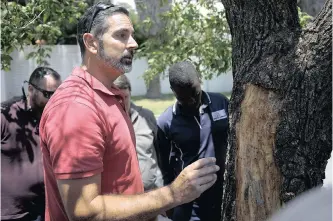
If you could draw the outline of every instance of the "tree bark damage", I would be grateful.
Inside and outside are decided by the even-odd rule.
[[[325,169],[332,150],[332,2],[328,1],[313,23],[309,24],[303,31],[299,23],[296,0],[221,0],[224,5],[232,37],[232,53],[234,86],[229,108],[230,116],[230,136],[224,187],[222,220],[227,221],[235,220],[240,221],[258,221],[265,220],[284,203],[305,191],[322,183],[325,176]]]

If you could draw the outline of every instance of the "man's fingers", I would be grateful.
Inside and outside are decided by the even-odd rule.
[[[213,182],[214,184],[217,178],[217,175],[215,174],[209,174],[211,175],[207,175],[196,179],[196,183],[201,186],[201,185],[205,185],[205,184]]]
[[[195,178],[201,177],[204,176],[211,174],[215,174],[218,170],[219,172],[220,167],[216,165],[210,165],[212,166],[207,166],[197,170],[193,173]]]
[[[206,182],[205,184],[200,185],[200,186],[199,188],[201,193],[202,193],[208,189],[213,186],[217,179],[217,177],[215,174],[213,178],[210,182]]]
[[[188,169],[193,170],[199,169],[209,165],[215,164],[216,162],[216,158],[212,157],[206,157],[208,158],[203,158],[198,160],[191,164],[187,167]]]

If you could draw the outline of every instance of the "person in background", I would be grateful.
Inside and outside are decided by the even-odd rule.
[[[172,216],[173,221],[220,221],[223,175],[227,147],[228,131],[228,100],[224,95],[217,93],[209,93],[202,91],[200,78],[198,73],[193,64],[189,61],[183,61],[172,65],[169,69],[169,80],[171,88],[177,100],[175,104],[169,107],[158,119],[158,150],[162,173],[166,184],[173,182],[174,178],[180,174],[186,166],[190,165],[194,161],[202,158],[211,157],[216,157],[218,166],[222,169],[217,174],[217,180],[216,184],[197,199],[187,204],[181,205],[174,208]]]
[[[219,169],[213,157],[199,160],[188,166],[172,184],[144,193],[143,185],[135,147],[135,139],[134,130],[130,119],[125,109],[123,96],[120,90],[115,87],[113,83],[118,77],[131,70],[134,51],[138,46],[133,37],[134,31],[128,12],[125,8],[108,3],[99,2],[88,9],[78,21],[78,42],[81,50],[82,60],[82,66],[74,69],[71,74],[59,87],[46,106],[41,119],[40,128],[41,145],[43,154],[45,190],[46,194],[46,206],[45,217],[46,221],[89,220],[97,221],[101,220],[134,221],[155,219],[158,215],[171,208],[191,201],[198,197],[216,182],[216,173]]]
[[[22,86],[23,96],[15,97],[1,103],[1,220],[16,220],[21,221],[44,220],[45,200],[43,176],[42,157],[40,147],[38,126],[44,108],[49,99],[60,84],[61,82],[60,75],[53,69],[46,67],[38,67],[33,71],[28,82],[28,96],[26,97]]]
[[[162,174],[158,165],[156,153],[156,145],[157,127],[156,120],[152,111],[136,105],[131,101],[131,85],[129,80],[126,75],[122,75],[118,77],[114,83],[122,92],[124,95],[124,102],[126,111],[129,115],[133,124],[136,141],[136,148],[139,164],[144,186],[144,190],[147,191],[163,186]]]

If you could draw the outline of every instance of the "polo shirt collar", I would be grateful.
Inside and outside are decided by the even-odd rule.
[[[201,99],[202,103],[200,107],[199,106],[199,110],[200,114],[203,113],[203,108],[204,110],[207,106],[211,104],[211,99],[208,93],[202,90],[202,95]],[[182,111],[181,110],[180,104],[176,101],[173,106],[173,114],[177,115],[178,114],[188,115],[188,114]]]
[[[76,67],[71,74],[78,77],[86,81],[90,87],[94,89],[95,90],[97,90],[109,95],[114,96],[123,96],[121,92],[116,86],[112,85],[112,87],[113,88],[109,89],[105,86],[97,79],[81,67]]]
[[[132,102],[131,101],[130,108],[130,117],[132,121],[132,123],[134,123],[138,117],[139,115],[139,111],[143,108],[141,107],[136,105]]]

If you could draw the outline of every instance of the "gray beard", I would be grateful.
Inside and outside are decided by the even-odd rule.
[[[107,66],[112,67],[118,70],[123,73],[127,73],[131,71],[132,69],[132,64],[128,65],[129,64],[124,64],[121,60],[122,59],[118,60],[112,57],[106,55],[104,48],[103,43],[101,40],[99,43],[99,49],[97,55],[97,56],[100,60],[104,61],[104,62]]]

